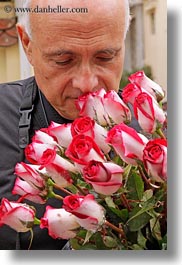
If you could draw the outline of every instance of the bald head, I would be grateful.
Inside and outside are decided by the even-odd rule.
[[[129,26],[129,5],[128,0],[112,0],[114,1],[106,0],[97,0],[93,1],[77,0],[57,0],[53,1],[49,0],[23,0],[22,4],[24,8],[31,8],[32,12],[26,12],[21,15],[20,22],[31,39],[35,28],[36,29],[38,24],[44,23],[44,21],[51,20],[52,16],[57,16],[58,19],[62,19],[66,18],[70,20],[77,20],[81,22],[85,25],[91,23],[99,18],[104,20],[105,19],[109,20],[114,18],[118,20],[118,25],[124,29],[124,35],[126,36],[127,31]],[[120,19],[124,16],[125,18],[125,25],[120,25]]]

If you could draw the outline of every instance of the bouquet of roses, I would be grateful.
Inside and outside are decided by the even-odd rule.
[[[113,90],[107,92],[103,89],[80,96],[76,102],[80,117],[68,124],[59,124],[52,122],[49,127],[36,131],[31,143],[25,148],[25,156],[30,163],[18,162],[15,168],[16,180],[12,193],[22,196],[18,201],[11,201],[3,197],[0,208],[0,225],[5,224],[19,232],[31,231],[34,225],[39,225],[42,229],[46,228],[50,237],[68,239],[72,248],[76,250],[84,249],[129,250],[166,249],[167,234],[167,215],[166,210],[167,186],[166,182],[167,176],[167,153],[166,126],[166,114],[162,108],[161,101],[164,97],[164,91],[159,85],[147,77],[142,70],[129,76],[129,84],[121,91],[121,97]],[[36,216],[36,209],[22,201],[27,200],[39,204],[45,204],[49,198],[56,198],[62,201],[62,208],[54,208],[48,205],[44,214],[39,220]],[[133,115],[138,123],[139,130],[130,126]],[[64,192],[65,196],[61,196],[54,191],[59,189]]]

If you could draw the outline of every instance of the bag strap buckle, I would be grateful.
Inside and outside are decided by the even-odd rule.
[[[23,109],[25,110],[19,109],[19,113],[21,114],[19,122],[19,128],[25,127],[30,128],[31,117],[31,113],[34,107],[34,105],[29,109]]]

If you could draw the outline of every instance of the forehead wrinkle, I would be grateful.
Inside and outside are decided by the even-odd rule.
[[[113,27],[115,25],[111,24],[99,24],[97,23],[94,27],[93,23],[91,26],[89,25],[86,27],[79,23],[75,23],[73,26],[73,24],[65,23],[65,20],[64,22],[59,24],[55,22],[55,27],[59,32],[59,29],[62,35],[62,36],[69,37],[73,37],[86,39],[87,38],[97,37],[107,33],[108,35],[109,31],[109,28]]]
[[[112,38],[112,34],[110,32],[107,27],[103,27],[104,28],[100,28],[93,30],[85,31],[85,32],[82,30],[69,30],[64,28],[60,37],[60,40],[63,40],[63,42],[67,42],[68,44],[82,46],[86,45],[89,46],[95,45],[99,43],[102,44],[106,39],[108,40]],[[107,28],[107,31],[106,29]],[[119,39],[119,36],[118,37]]]

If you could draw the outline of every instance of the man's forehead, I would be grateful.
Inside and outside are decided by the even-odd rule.
[[[123,7],[120,13],[119,8],[116,4],[111,7],[111,1],[104,1],[104,6],[103,1],[97,0],[95,1],[103,4],[102,6],[94,8],[95,4],[92,4],[92,9],[89,9],[91,7],[90,2],[96,2],[94,1],[79,1],[83,4],[88,8],[88,13],[54,13],[49,12],[41,13],[31,13],[30,21],[32,33],[33,38],[36,33],[36,38],[40,39],[37,35],[44,37],[41,35],[46,33],[49,38],[51,33],[56,37],[53,31],[56,31],[59,36],[59,40],[63,38],[72,38],[79,42],[81,38],[87,40],[91,42],[99,36],[103,35],[104,36],[107,32],[108,38],[111,32],[117,32],[118,35],[125,33],[125,11]],[[39,7],[46,7],[46,3],[49,3],[51,7],[56,6],[57,1],[42,1],[38,0],[33,2],[42,4]],[[75,1],[69,1],[64,3],[73,3],[75,7]],[[60,0],[59,4],[63,2]]]

